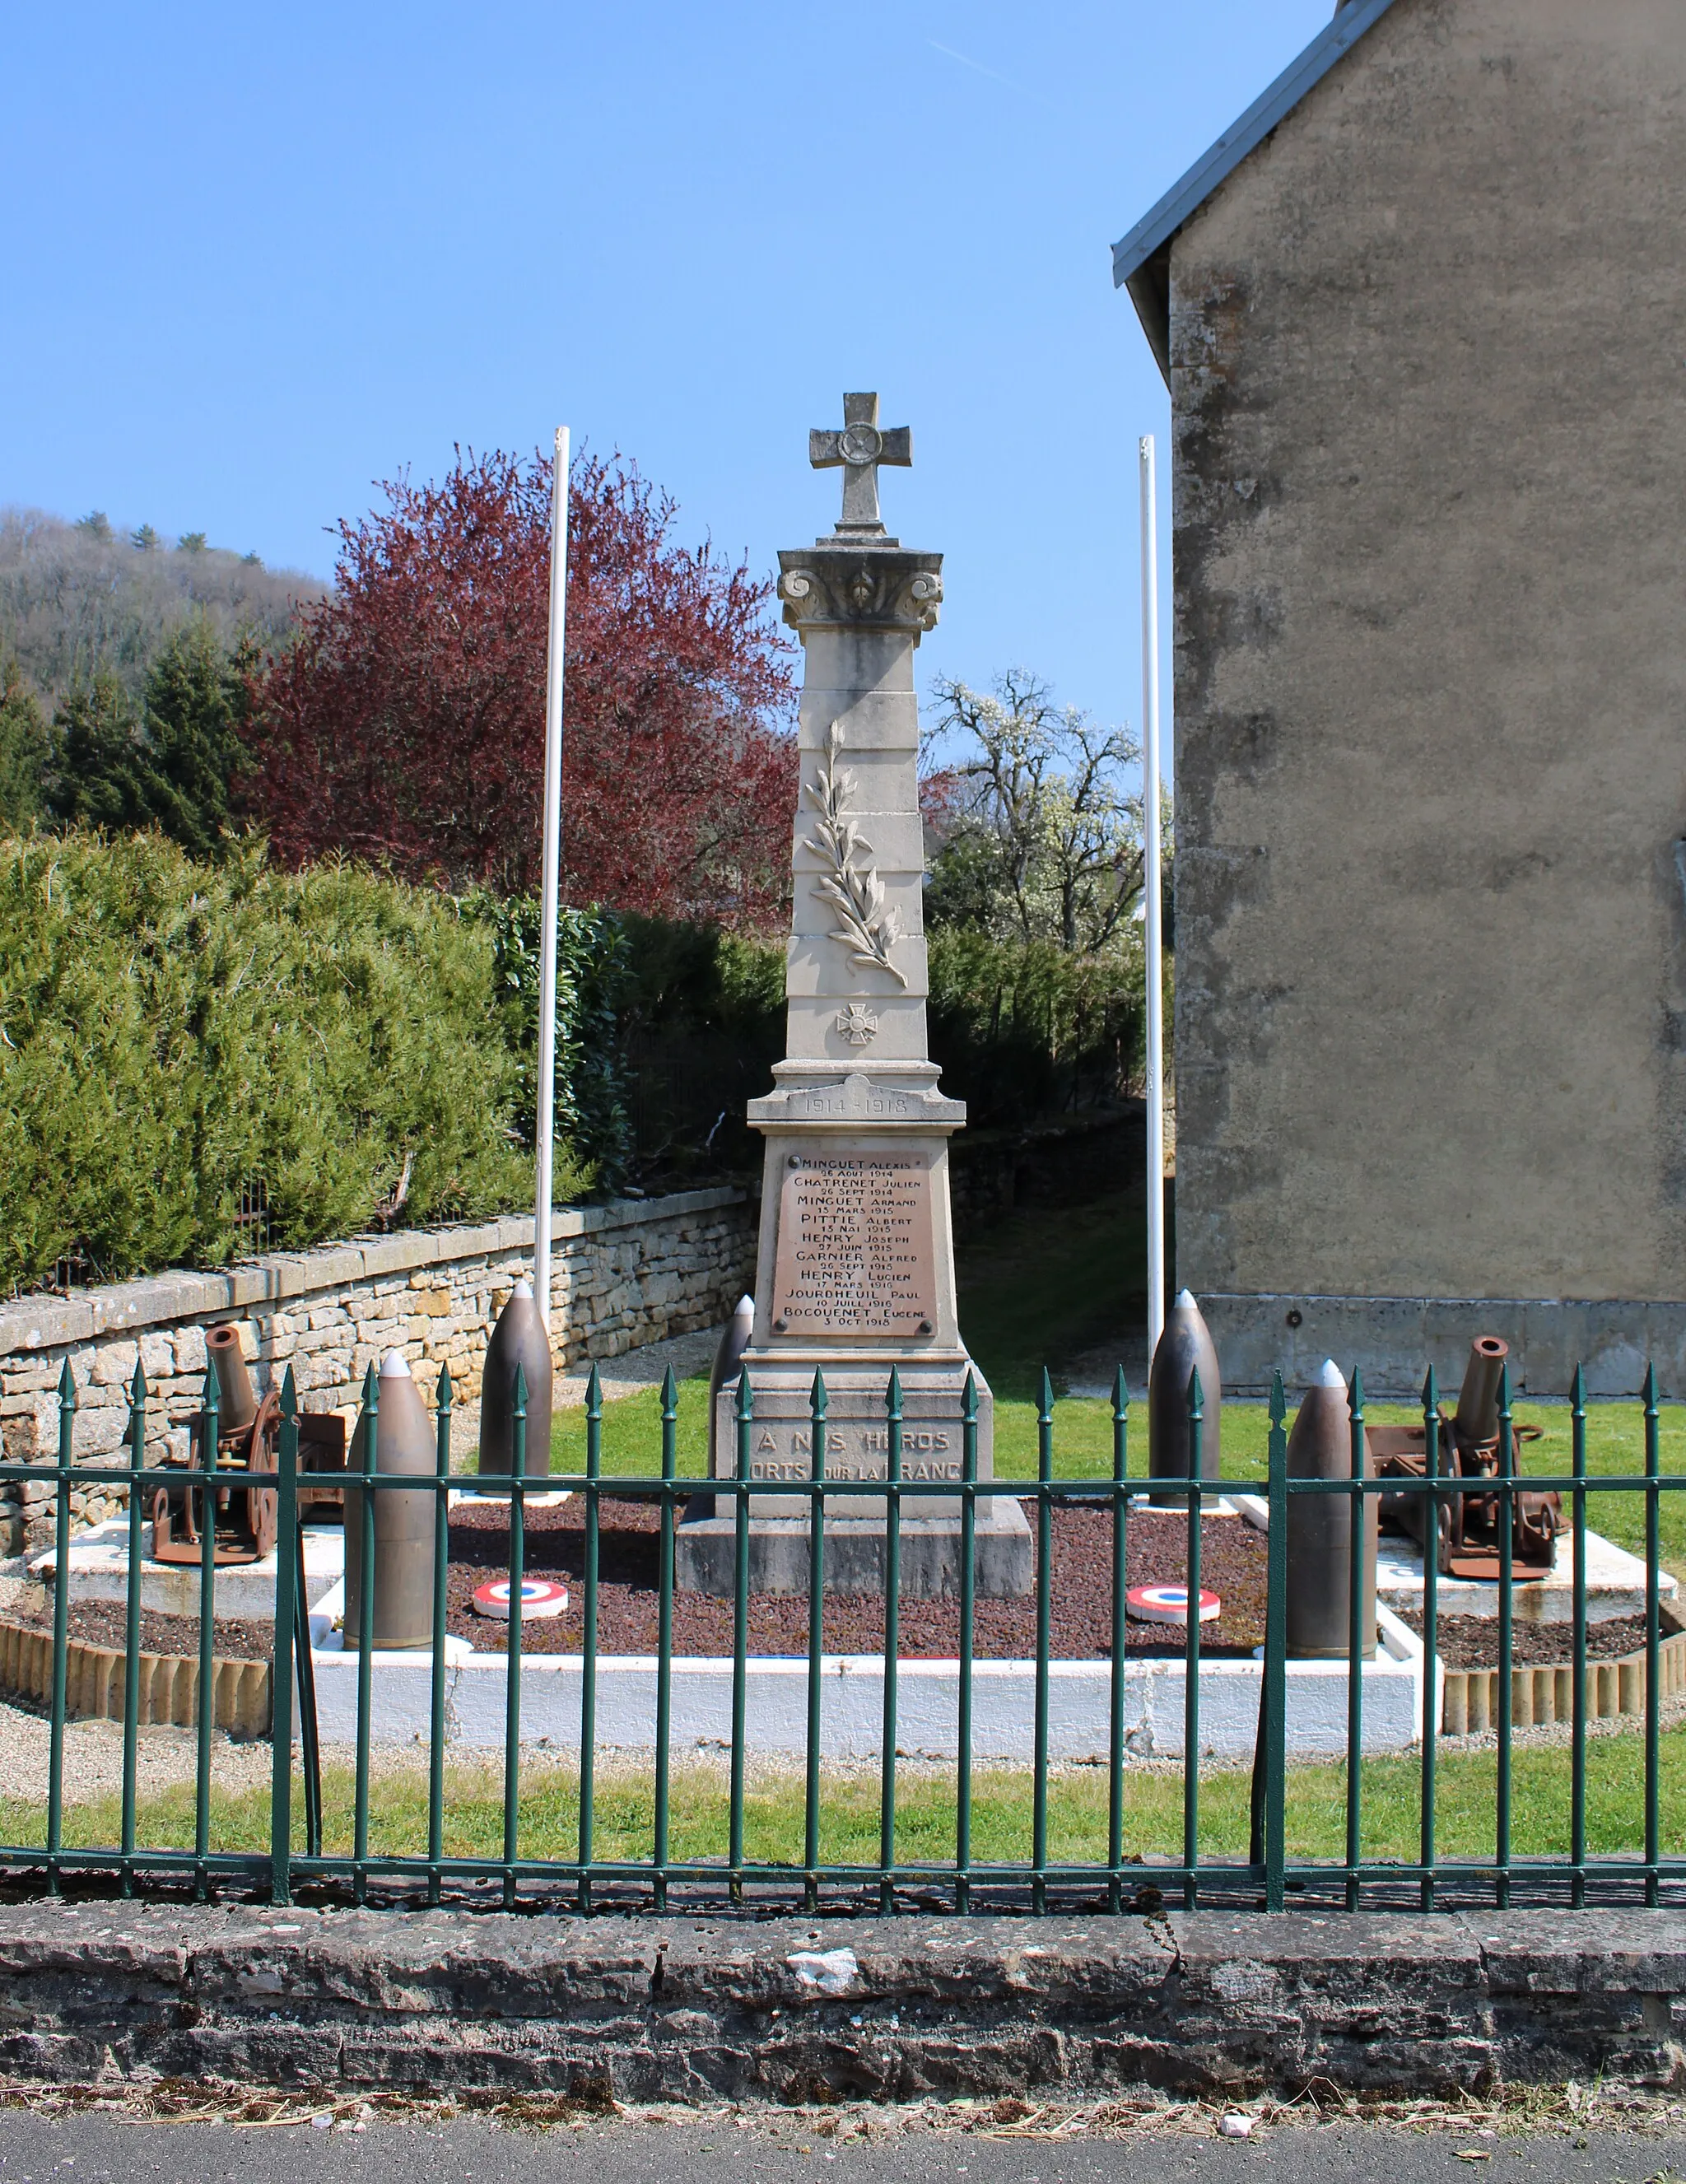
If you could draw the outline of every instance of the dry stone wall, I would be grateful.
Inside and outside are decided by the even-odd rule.
[[[205,1329],[235,1322],[259,1392],[292,1366],[303,1408],[321,1412],[357,1402],[366,1368],[390,1349],[403,1350],[431,1402],[439,1366],[449,1364],[455,1396],[455,1452],[463,1456],[477,1440],[481,1369],[492,1326],[518,1278],[531,1272],[534,1223],[529,1217],[408,1232],[256,1260],[220,1273],[178,1272],[89,1291],[27,1298],[0,1308],[0,1448],[6,1461],[53,1463],[58,1440],[58,1386],[67,1359],[77,1384],[73,1448],[78,1463],[121,1465],[136,1363],[147,1383],[147,1445],[150,1457],[186,1450],[188,1420],[199,1402],[206,1367]],[[552,1337],[559,1369],[718,1323],[754,1277],[756,1212],[746,1190],[729,1187],[557,1212],[553,1217]],[[40,1483],[0,1484],[0,1552],[12,1552],[43,1532],[52,1488]],[[113,1514],[123,1505],[120,1485],[75,1488],[71,1506],[78,1528]]]

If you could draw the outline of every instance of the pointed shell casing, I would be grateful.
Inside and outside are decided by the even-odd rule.
[[[478,1468],[481,1475],[508,1477],[514,1468],[515,1379],[518,1365],[525,1372],[526,1388],[526,1476],[547,1476],[550,1468],[554,1371],[548,1333],[534,1298],[516,1293],[509,1297],[489,1341],[483,1372]]]
[[[1216,1348],[1205,1319],[1195,1304],[1177,1302],[1169,1312],[1151,1363],[1149,1384],[1149,1472],[1153,1478],[1190,1476],[1188,1395],[1191,1373],[1198,1369],[1200,1382],[1202,1418],[1200,1476],[1220,1477],[1222,1385]]]
[[[722,1333],[711,1369],[709,1397],[709,1475],[719,1475],[717,1457],[719,1397],[722,1390],[738,1380],[740,1361],[753,1336],[754,1300],[746,1295],[741,1299]]]
[[[1290,1658],[1344,1659],[1349,1656],[1353,1515],[1350,1498],[1335,1495],[1293,1495],[1288,1496],[1287,1550],[1287,1650]],[[1346,1391],[1341,1385],[1318,1384],[1307,1390],[1288,1435],[1286,1467],[1289,1478],[1346,1479],[1352,1476],[1351,1425]],[[1366,1495],[1362,1527],[1363,1635],[1365,1652],[1373,1652],[1376,1628],[1376,1566],[1378,1506],[1376,1496]],[[1374,1464],[1366,1438],[1362,1460],[1364,1477],[1374,1476]]]
[[[366,1497],[374,1502],[374,1581],[371,1644],[379,1651],[430,1646],[432,1634],[436,1496],[431,1490],[378,1490]],[[437,1460],[435,1433],[416,1384],[408,1374],[383,1373],[380,1379],[376,1469],[379,1474],[434,1478]],[[363,1492],[348,1482],[346,1495],[346,1577],[345,1642],[349,1648],[360,1644],[361,1613]],[[365,1463],[366,1418],[359,1418],[348,1460],[353,1483]]]

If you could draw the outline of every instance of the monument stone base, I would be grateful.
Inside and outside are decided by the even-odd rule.
[[[1032,1535],[1021,1503],[1004,1496],[979,1496],[975,1531],[975,1590],[978,1597],[1020,1596],[1031,1591],[1033,1583]],[[959,1518],[904,1518],[900,1537],[900,1595],[904,1597],[957,1597],[960,1590],[961,1535]],[[840,1594],[881,1595],[885,1591],[886,1521],[833,1514],[828,1507],[823,1529],[826,1590]],[[807,1518],[752,1518],[749,1529],[749,1589],[752,1593],[806,1594],[810,1590],[811,1550]],[[729,1515],[687,1516],[677,1529],[676,1581],[690,1590],[725,1598],[733,1596],[736,1580],[736,1521]],[[711,1496],[698,1496],[705,1511],[721,1506]]]
[[[959,1496],[910,1491],[929,1479],[959,1484],[964,1476],[963,1390],[970,1370],[977,1397],[977,1440],[975,1585],[979,1596],[1022,1596],[1033,1589],[1032,1534],[1023,1508],[1012,1496],[993,1491],[993,1396],[977,1368],[953,1362],[935,1364],[895,1359],[902,1390],[901,1592],[911,1597],[957,1596],[960,1590],[962,1513]],[[759,1490],[749,1496],[750,1591],[806,1594],[811,1574],[808,1497],[776,1489],[813,1478],[812,1362],[758,1363],[752,1351],[745,1358],[754,1401],[748,1469]],[[888,1477],[890,1433],[885,1401],[891,1363],[852,1357],[826,1371],[826,1408],[824,1477],[833,1483],[856,1487]],[[888,1505],[882,1494],[854,1491],[827,1496],[824,1524],[825,1583],[830,1591],[871,1594],[884,1592]],[[737,1523],[732,1499],[698,1493],[677,1528],[676,1580],[682,1586],[725,1597],[735,1591]],[[715,1421],[716,1477],[734,1476],[737,1466],[736,1390],[720,1394]]]

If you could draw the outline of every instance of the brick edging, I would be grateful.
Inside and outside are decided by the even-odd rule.
[[[1648,1655],[1643,1648],[1619,1658],[1587,1662],[1586,1691],[1588,1719],[1637,1717],[1644,1712]],[[1511,1671],[1513,1727],[1542,1726],[1570,1720],[1572,1713],[1572,1668],[1567,1664],[1516,1665]],[[1443,1670],[1442,1732],[1449,1736],[1481,1733],[1494,1727],[1497,1722],[1500,1670],[1496,1668]],[[1659,1646],[1659,1697],[1665,1701],[1686,1687],[1686,1631],[1664,1636]]]

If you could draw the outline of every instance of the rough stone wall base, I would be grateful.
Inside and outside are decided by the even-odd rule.
[[[1199,1914],[1149,1917],[711,1923],[684,1919],[157,1908],[100,1903],[0,1908],[0,2070],[62,2081],[137,2071],[288,2085],[611,2092],[621,2099],[897,2099],[1015,2092],[1297,2090],[1318,2075],[1344,2089],[1427,2093],[1598,2075],[1649,2087],[1686,2083],[1686,1916],[1668,1911],[1480,1914],[1472,1917]]]
[[[1277,1367],[1289,1392],[1310,1384],[1325,1358],[1333,1357],[1347,1374],[1360,1367],[1368,1396],[1404,1401],[1418,1396],[1431,1362],[1442,1390],[1454,1399],[1475,1336],[1494,1333],[1510,1343],[1513,1393],[1535,1399],[1566,1397],[1577,1363],[1584,1364],[1589,1393],[1597,1396],[1637,1396],[1649,1362],[1654,1362],[1664,1400],[1686,1399],[1686,1302],[1591,1301],[1271,1294],[1203,1293],[1199,1299],[1216,1345],[1227,1394],[1267,1396]]]

